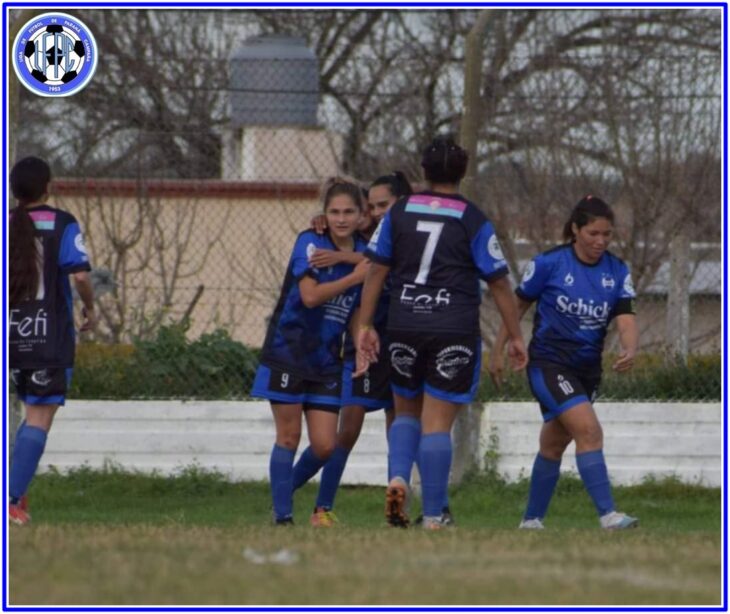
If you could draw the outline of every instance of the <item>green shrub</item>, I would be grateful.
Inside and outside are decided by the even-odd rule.
[[[191,341],[186,338],[186,328],[180,324],[160,327],[156,338],[149,341],[137,340],[130,346],[105,346],[98,344],[80,345],[78,353],[73,383],[69,396],[76,398],[189,398],[212,399],[241,398],[247,394],[252,382],[258,362],[258,352],[232,339],[227,331],[220,329]]]
[[[108,345],[89,343],[79,345],[73,382],[69,396],[73,398],[95,399],[164,398],[230,399],[246,398],[253,382],[260,352],[232,339],[227,331],[220,329],[193,340],[187,339],[185,326],[172,325],[160,328],[154,340],[138,340],[128,345]],[[644,354],[637,357],[636,366],[628,375],[616,375],[610,368],[616,357],[607,355],[604,366],[604,379],[599,392],[600,400],[716,401],[720,399],[721,377],[721,359],[719,355],[691,356],[686,363],[657,354]],[[533,401],[524,373],[509,373],[502,389],[497,392],[485,372],[482,377],[478,400],[483,401]]]

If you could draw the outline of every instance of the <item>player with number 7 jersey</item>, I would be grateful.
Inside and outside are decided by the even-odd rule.
[[[461,406],[473,400],[478,386],[481,363],[481,340],[479,327],[480,279],[487,282],[513,342],[517,367],[525,367],[526,355],[517,317],[516,304],[507,278],[508,269],[492,224],[474,204],[458,193],[458,184],[466,171],[467,153],[448,137],[439,137],[423,151],[422,165],[430,189],[399,201],[389,210],[371,239],[365,255],[373,261],[363,289],[358,342],[358,373],[364,373],[368,363],[376,361],[378,353],[388,352],[390,359],[396,418],[389,432],[389,461],[391,478],[386,499],[386,515],[391,526],[408,526],[409,520],[406,511],[411,468],[417,454],[422,481],[424,529],[437,528],[442,525],[441,506],[445,498],[452,453],[450,429]],[[378,298],[388,273],[391,280],[391,297],[388,315],[388,345],[382,348],[372,322]]]

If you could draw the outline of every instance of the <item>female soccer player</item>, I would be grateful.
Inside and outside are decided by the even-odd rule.
[[[386,410],[386,434],[393,420],[393,400],[390,382],[390,367],[386,359],[372,366],[362,378],[353,379],[352,375],[355,369],[355,350],[351,335],[347,333],[345,341],[341,407],[336,445],[332,454],[324,466],[315,509],[310,521],[313,526],[330,527],[337,521],[332,510],[336,493],[350,453],[359,437],[366,413],[382,409]],[[369,216],[375,223],[363,233],[368,239],[390,207],[400,198],[412,194],[412,189],[403,172],[397,171],[380,177],[373,182],[368,191],[368,204]],[[295,490],[315,475],[320,466],[306,449],[294,468],[294,486]],[[382,335],[385,331],[389,298],[386,290],[381,296],[375,319],[375,327]],[[309,262],[329,263],[338,261],[338,253],[320,249]]]
[[[323,268],[312,266],[310,257],[316,249],[323,248],[348,252],[362,252],[366,244],[355,234],[364,207],[360,187],[346,180],[332,179],[325,184],[323,192],[324,209],[329,229],[325,235],[319,235],[311,230],[304,231],[297,238],[289,264],[279,300],[270,322],[251,396],[270,399],[276,427],[276,441],[271,454],[270,474],[275,523],[289,525],[292,521],[292,473],[294,456],[300,440],[302,412],[305,416],[310,443],[310,452],[322,465],[334,450],[341,391],[341,340],[369,264],[364,260],[358,265],[341,263]]]
[[[458,193],[458,184],[466,172],[468,156],[449,136],[436,139],[424,150],[421,163],[431,190],[399,200],[384,216],[365,253],[373,262],[364,285],[359,321],[357,377],[376,361],[381,345],[380,336],[374,327],[374,316],[383,285],[390,273],[391,284],[387,344],[382,346],[389,356],[396,417],[389,431],[389,460],[391,477],[386,496],[386,516],[391,526],[408,526],[407,504],[411,467],[418,454],[422,482],[424,529],[438,529],[445,525],[442,515],[452,457],[450,430],[459,409],[475,397],[481,362],[481,342],[479,329],[480,277],[487,282],[512,339],[510,350],[516,367],[527,361],[514,299],[507,277],[508,270],[492,225],[475,205]]]
[[[607,326],[615,319],[622,351],[612,368],[621,374],[632,368],[638,344],[638,334],[633,303],[635,295],[629,270],[626,264],[607,250],[613,235],[614,213],[602,199],[588,195],[576,205],[564,229],[565,244],[538,255],[530,262],[516,291],[520,319],[536,300],[537,310],[529,352],[528,380],[532,391],[540,406],[544,422],[541,432],[539,450],[533,466],[528,503],[520,528],[543,529],[542,523],[559,477],[562,456],[569,443],[575,439],[577,468],[598,512],[601,526],[606,529],[623,529],[638,526],[638,520],[615,510],[603,452],[603,432],[593,405],[601,378],[601,357]],[[490,373],[497,386],[501,383],[503,369],[502,352],[507,332],[500,329],[490,359]]]
[[[51,173],[48,163],[36,157],[26,157],[15,164],[10,173],[11,191],[18,204],[10,213],[9,232],[9,316],[10,374],[25,411],[25,419],[17,431],[10,473],[8,518],[11,523],[25,526],[30,520],[25,495],[38,467],[56,411],[65,403],[65,396],[71,377],[75,353],[75,337],[70,276],[83,303],[83,321],[80,331],[92,330],[96,323],[92,285],[88,273],[90,266],[79,225],[71,214],[46,204]]]

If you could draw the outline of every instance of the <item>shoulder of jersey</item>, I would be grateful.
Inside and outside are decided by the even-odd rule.
[[[66,222],[67,223],[75,222],[76,218],[70,213],[64,210],[50,206],[48,207],[51,211],[55,213],[58,219]]]
[[[628,267],[623,259],[619,257],[609,250],[608,251],[607,249],[606,254],[611,262],[616,264],[620,266]]]
[[[555,246],[538,254],[538,257],[543,257],[550,258],[558,256],[566,251],[571,249],[571,244],[567,243],[563,243]]]
[[[327,241],[327,234],[317,234],[314,230],[310,229],[305,230],[300,232],[297,237],[297,240],[304,237],[317,244],[321,244]]]

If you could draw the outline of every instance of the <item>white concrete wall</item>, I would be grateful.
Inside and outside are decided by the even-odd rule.
[[[192,464],[219,471],[233,480],[267,479],[269,454],[274,440],[273,423],[267,403],[214,401],[194,402],[168,401],[70,401],[57,415],[41,465],[41,471],[53,466],[62,471],[82,465],[101,468],[107,459],[127,469],[170,474]],[[702,404],[600,403],[596,406],[605,431],[605,451],[610,473],[615,483],[633,483],[652,473],[657,476],[675,475],[684,480],[718,487],[722,479],[721,403]],[[529,474],[536,450],[541,419],[534,403],[498,403],[485,405],[482,417],[480,458],[487,451],[492,428],[499,442],[499,471],[510,479]],[[343,478],[344,483],[384,484],[386,476],[386,447],[383,412],[368,414],[358,445],[352,454]],[[572,446],[563,463],[564,469],[576,471]],[[305,428],[299,450],[307,445]]]
[[[651,474],[658,477],[675,476],[685,482],[700,483],[710,486],[720,486],[722,482],[722,412],[720,403],[599,403],[595,407],[604,430],[604,452],[612,482],[618,484],[638,483]],[[493,428],[499,441],[499,472],[511,480],[529,475],[538,447],[538,438],[543,420],[535,403],[497,403],[485,405],[482,417],[480,444],[482,458],[488,447],[488,435]],[[562,470],[577,473],[575,462],[575,447],[572,443],[563,459]]]

